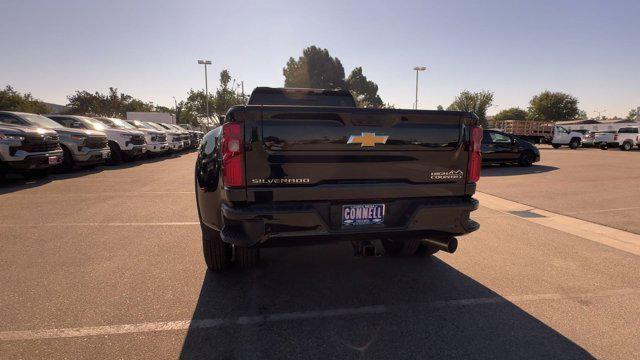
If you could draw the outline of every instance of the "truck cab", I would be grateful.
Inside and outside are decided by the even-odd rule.
[[[571,130],[559,125],[554,126],[554,131],[552,141],[552,146],[557,149],[564,145],[568,145],[572,149],[576,149],[581,146],[582,140],[584,134],[580,132]]]

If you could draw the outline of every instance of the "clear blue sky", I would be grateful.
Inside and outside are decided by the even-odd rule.
[[[414,65],[427,65],[428,71],[420,75],[420,108],[434,108],[439,104],[446,107],[460,90],[492,90],[496,95],[490,114],[511,106],[526,107],[531,96],[545,89],[569,92],[579,98],[581,107],[591,115],[597,110],[607,110],[606,115],[622,116],[640,104],[640,1],[537,0],[533,1],[301,1],[192,1],[0,0],[0,41],[2,48],[0,59],[0,86],[10,84],[45,101],[66,103],[66,96],[78,89],[105,91],[110,85],[144,100],[167,106],[173,106],[172,95],[181,100],[190,88],[204,88],[203,68],[195,63],[198,58],[211,58],[210,89],[218,86],[218,72],[225,67],[250,90],[256,86],[283,86],[282,68],[290,56],[299,56],[303,48],[313,44],[326,48],[343,62],[347,75],[355,66],[362,66],[366,76],[378,83],[383,100],[399,107],[411,107],[414,95]]]

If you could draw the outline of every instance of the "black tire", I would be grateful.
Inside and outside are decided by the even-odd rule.
[[[552,147],[555,149],[557,149],[561,147],[561,145],[559,144],[552,144]]]
[[[603,142],[600,146],[600,149],[603,150],[607,150],[608,148],[608,144],[604,143]]]
[[[234,246],[235,258],[236,262],[243,268],[247,268],[255,266],[259,260],[259,256],[260,252],[258,247],[246,247]]]
[[[576,138],[572,138],[569,144],[569,147],[574,150],[578,148],[580,145],[580,140]]]
[[[420,247],[421,243],[420,239],[412,238],[407,239],[403,240],[397,239],[391,239],[387,238],[381,240],[382,245],[385,250],[386,254],[394,256],[410,256],[416,254],[416,253]]]
[[[535,160],[535,155],[530,151],[524,151],[520,156],[518,160],[518,164],[523,167],[528,167],[532,165]]]
[[[210,271],[219,271],[225,269],[231,261],[232,249],[231,245],[223,242],[220,236],[219,231],[211,229],[204,225],[201,225],[202,232],[203,252],[204,257],[207,267]]]
[[[61,169],[65,171],[69,171],[73,169],[74,169],[75,165],[72,154],[68,148],[64,146],[61,146],[61,147],[63,151],[63,160],[60,166]]]
[[[108,144],[110,149],[111,155],[109,162],[111,164],[121,164],[123,161],[123,155],[118,144],[114,142],[110,141],[109,142]]]
[[[633,147],[631,143],[629,142],[624,142],[620,147],[621,150],[626,151],[630,151],[632,148]]]

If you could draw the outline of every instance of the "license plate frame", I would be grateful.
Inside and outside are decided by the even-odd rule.
[[[342,227],[346,227],[350,228],[355,227],[384,226],[384,219],[386,207],[384,203],[378,203],[374,204],[346,204],[341,206],[341,221]]]
[[[58,157],[56,156],[52,156],[48,157],[48,164],[50,165],[54,165],[59,163]]]

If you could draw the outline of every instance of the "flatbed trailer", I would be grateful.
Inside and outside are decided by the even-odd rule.
[[[489,128],[494,129],[498,129],[506,133],[512,134],[519,137],[534,143],[549,143],[553,137],[553,133],[555,124],[554,122],[530,120],[494,120],[489,122]]]

